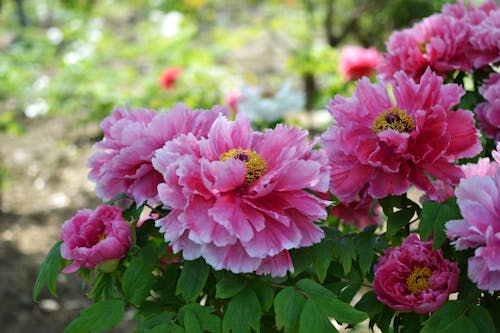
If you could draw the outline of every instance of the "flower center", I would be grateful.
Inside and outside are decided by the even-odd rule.
[[[378,133],[388,129],[392,129],[401,132],[411,132],[415,127],[415,123],[413,119],[405,111],[398,108],[392,107],[388,111],[380,113],[374,120],[372,128],[375,133]]]
[[[420,291],[425,290],[429,288],[428,282],[432,274],[431,270],[427,267],[415,267],[407,278],[406,283],[407,288],[411,293],[415,295],[419,293]]]
[[[103,232],[99,237],[98,242],[103,241],[107,236],[105,232]]]
[[[423,42],[418,44],[419,51],[424,55],[425,55],[427,54],[426,47],[426,46],[428,42]]]
[[[237,149],[232,149],[220,155],[220,160],[224,161],[230,158],[239,159],[237,160],[243,161],[247,169],[245,178],[247,183],[249,184],[253,182],[259,178],[267,169],[267,163],[259,154],[252,150],[239,148]]]

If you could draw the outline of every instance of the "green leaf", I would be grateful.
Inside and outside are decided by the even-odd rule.
[[[363,312],[356,309],[349,304],[343,302],[334,297],[330,297],[325,295],[318,295],[311,298],[318,306],[321,309],[327,314],[339,322],[342,323],[356,324],[368,318],[367,314]]]
[[[56,296],[56,287],[57,277],[62,265],[62,259],[60,249],[62,241],[58,241],[51,249],[43,261],[36,280],[35,283],[32,296],[34,301],[36,301],[41,290],[46,284],[52,295]]]
[[[304,248],[294,249],[290,250],[290,253],[292,260],[294,268],[293,276],[296,276],[303,272],[310,267],[313,263],[314,259],[314,255],[312,247],[302,247]]]
[[[326,288],[312,280],[308,279],[302,279],[296,283],[296,286],[303,291],[310,297],[315,296],[321,296],[325,295],[333,297],[335,297],[335,294],[330,290]]]
[[[433,249],[439,248],[446,241],[445,227],[445,223],[451,220],[461,218],[460,210],[456,202],[456,198],[454,197],[442,203],[434,201],[428,201],[424,202],[421,215],[421,219],[418,230],[420,235],[423,240],[427,240],[433,237]]]
[[[184,314],[183,322],[185,330],[186,333],[203,333],[202,325],[201,323],[194,312],[190,310],[186,310]]]
[[[379,313],[380,312],[384,309],[384,305],[378,300],[376,295],[374,291],[370,290],[363,295],[360,300],[356,303],[355,308],[368,314],[369,314],[371,318],[375,313]]]
[[[217,282],[216,287],[216,298],[223,298],[221,299],[229,298],[235,295],[245,288],[246,284],[246,280],[243,276],[234,274],[224,278]]]
[[[287,287],[278,293],[274,301],[275,319],[278,330],[284,329],[284,333],[294,333],[299,331],[299,321],[305,302],[305,297],[301,294],[293,287]]]
[[[303,333],[322,332],[326,333],[331,332],[338,332],[329,320],[327,316],[319,309],[317,305],[312,299],[308,299],[305,303],[302,312],[300,316],[299,333]]]
[[[314,259],[313,266],[316,272],[319,281],[323,282],[326,276],[332,257],[334,245],[332,241],[325,237],[319,244],[312,246],[312,250],[314,254]]]
[[[372,237],[376,226],[371,226],[366,228],[360,233],[356,236],[355,242],[357,253],[359,260],[359,264],[361,271],[364,276],[370,271],[374,256],[374,253],[372,245]]]
[[[356,254],[354,242],[352,238],[342,237],[336,244],[336,253],[337,253],[344,270],[344,274],[348,274],[351,270],[352,264],[352,260],[356,258]]]
[[[165,311],[154,315],[144,319],[139,322],[135,333],[144,332],[147,330],[155,332],[154,331],[159,326],[163,327],[166,326],[166,331],[170,326],[170,322],[176,314],[174,313]],[[142,311],[142,306],[141,309]]]
[[[465,316],[466,310],[469,305],[467,302],[459,301],[449,301],[439,308],[429,319],[424,322],[421,333],[478,333],[473,320]]]
[[[473,321],[476,327],[478,332],[483,333],[496,333],[497,331],[494,324],[493,320],[491,317],[489,312],[483,307],[474,304],[470,309],[468,314]]]
[[[144,329],[143,333],[161,333],[170,332],[170,329],[172,325],[165,323],[164,323],[153,327]]]
[[[251,282],[250,286],[254,291],[258,297],[260,301],[263,311],[269,311],[273,304],[274,298],[274,290],[271,285],[267,282],[260,279],[256,279]]]
[[[180,323],[183,323],[186,332],[193,332],[199,329],[203,332],[208,332],[219,333],[221,330],[221,319],[217,316],[213,314],[216,310],[215,308],[201,305],[197,303],[186,304],[179,312]]]
[[[96,333],[103,332],[114,327],[123,320],[124,315],[125,303],[121,300],[111,299],[113,300],[106,300],[95,304],[81,312],[79,316],[68,325],[64,331],[64,333]]]
[[[184,299],[187,301],[191,301],[196,299],[199,295],[203,289],[207,280],[209,272],[209,267],[202,258],[192,261],[185,261],[184,266],[180,275],[177,285],[176,290],[176,294],[182,294]]]
[[[406,207],[389,215],[387,221],[387,235],[389,238],[394,236],[404,227],[410,222],[415,213],[415,209],[410,207]]]
[[[136,256],[131,260],[129,265],[123,275],[122,288],[124,294],[132,304],[139,305],[144,302],[155,282],[155,277],[151,274],[157,263],[157,258],[154,244],[150,246],[143,248],[139,255]]]
[[[249,333],[252,329],[258,333],[260,330],[260,320],[262,313],[260,302],[258,297],[252,289],[246,288],[231,299],[229,303],[223,319],[223,333],[233,332],[234,333]]]

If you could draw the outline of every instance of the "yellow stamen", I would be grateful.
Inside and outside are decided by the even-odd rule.
[[[249,184],[253,182],[259,178],[267,169],[267,163],[258,153],[253,150],[245,149],[237,148],[239,149],[232,149],[220,155],[220,160],[226,160],[230,158],[238,159],[244,162],[247,170],[245,178],[247,183]]]
[[[103,240],[107,237],[106,233],[103,232],[100,236],[98,240],[98,242],[102,241]]]
[[[412,117],[408,115],[405,111],[398,108],[392,107],[388,111],[380,113],[373,121],[372,129],[376,133],[389,129],[393,129],[399,132],[411,132],[415,127],[415,123]]]
[[[420,291],[425,290],[429,288],[428,282],[432,274],[431,270],[427,267],[415,267],[410,274],[406,280],[406,284],[407,288],[411,293],[415,295],[419,293]]]
[[[427,55],[426,46],[428,42],[423,42],[418,44],[419,50],[423,55]]]

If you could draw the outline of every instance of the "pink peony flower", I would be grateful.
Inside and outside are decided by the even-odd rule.
[[[151,161],[155,150],[160,148],[168,141],[181,134],[190,132],[199,137],[206,135],[212,123],[220,112],[227,113],[223,107],[215,107],[210,110],[190,110],[182,104],[177,104],[171,111],[160,113],[154,111],[141,109],[123,109],[115,108],[113,114],[104,120],[101,125],[104,132],[104,139],[93,146],[99,150],[89,158],[88,165],[91,169],[88,178],[96,183],[96,194],[104,200],[108,200],[123,192],[130,196],[140,205],[146,200],[157,201],[157,185],[164,179],[153,167]]]
[[[387,88],[383,83],[371,84],[366,77],[358,81],[356,90],[351,98],[336,96],[327,107],[335,121],[322,136],[322,143],[329,155],[331,167],[330,191],[343,202],[352,202],[359,196],[369,195],[374,198],[382,198],[388,195],[397,195],[407,192],[411,184],[426,192],[432,198],[438,197],[433,180],[438,179],[448,186],[458,183],[463,174],[459,166],[452,165],[460,158],[475,156],[482,148],[478,139],[479,133],[475,126],[472,112],[460,109],[454,111],[450,109],[460,102],[460,97],[464,92],[462,88],[455,84],[443,84],[442,79],[428,69],[421,78],[420,83],[416,83],[403,72],[397,72],[393,86],[394,102],[389,96]]]
[[[379,301],[398,311],[411,311],[421,314],[433,312],[448,300],[449,294],[454,292],[458,289],[459,269],[457,263],[451,262],[443,258],[442,249],[432,250],[432,241],[422,242],[416,234],[410,234],[399,248],[391,248],[387,249],[374,267],[375,274],[373,287]]]
[[[500,248],[500,167],[493,175],[481,176],[471,176],[461,181],[455,192],[463,219],[453,220],[446,223],[446,234],[449,239],[454,240],[452,243],[458,251],[470,248],[475,248],[474,256],[468,259],[468,277],[475,283],[479,289],[486,290],[491,292],[500,290],[500,262],[499,258]]]
[[[64,222],[60,237],[63,241],[61,248],[61,254],[64,259],[69,260],[74,260],[72,264],[63,270],[64,273],[72,273],[78,270],[82,266],[88,269],[92,269],[97,265],[105,271],[113,271],[117,263],[121,258],[125,257],[132,242],[132,232],[127,222],[123,219],[121,210],[113,206],[103,205],[97,207],[94,211],[87,209],[80,210],[70,219]]]
[[[480,158],[477,163],[469,163],[461,166],[464,172],[465,178],[468,178],[474,175],[479,176],[493,176],[500,167],[500,143],[498,143],[495,151],[492,152],[494,160],[492,161],[488,158]]]
[[[467,8],[460,0],[457,4],[448,4],[444,6],[442,12],[425,18],[408,29],[393,32],[386,44],[387,51],[378,69],[383,79],[387,81],[392,81],[392,77],[397,71],[402,70],[417,81],[418,81],[428,66],[439,75],[445,77],[448,72],[457,70],[469,72],[473,69],[473,65],[478,66],[489,56],[488,52],[494,49],[495,37],[490,35],[492,26],[496,24],[494,16],[491,21],[483,22],[495,6],[493,2],[489,2],[476,9],[471,3]]]
[[[164,182],[158,186],[159,199],[173,209],[168,215],[157,221],[157,225],[164,234],[166,242],[171,242],[174,252],[183,251],[184,259],[191,260],[201,256],[215,269],[226,269],[236,272],[254,272],[282,277],[288,271],[294,271],[288,250],[311,245],[320,241],[324,232],[312,222],[327,217],[325,207],[330,203],[304,190],[309,189],[324,192],[328,189],[328,169],[325,156],[311,150],[313,145],[306,140],[308,133],[296,127],[277,125],[275,129],[260,133],[252,131],[249,121],[244,114],[237,114],[234,122],[221,116],[214,122],[207,138],[198,139],[192,134],[183,135],[172,141],[156,152],[153,162],[154,167],[163,174]]]
[[[341,202],[330,208],[331,215],[335,216],[342,220],[344,223],[355,225],[357,229],[361,230],[370,225],[379,225],[382,221],[382,215],[380,211],[380,206],[375,200],[360,200],[349,203],[343,203]]]
[[[182,74],[183,71],[182,68],[174,67],[170,67],[165,69],[158,80],[160,86],[167,90],[171,90],[175,88],[175,85],[178,79]]]
[[[480,87],[479,91],[486,101],[477,105],[474,111],[476,114],[481,128],[485,135],[497,141],[500,141],[500,73],[493,73],[484,83],[484,85]]]
[[[339,69],[345,81],[355,80],[364,76],[370,76],[375,73],[376,69],[382,58],[382,55],[374,48],[364,48],[356,46],[347,46],[342,48],[339,61]]]

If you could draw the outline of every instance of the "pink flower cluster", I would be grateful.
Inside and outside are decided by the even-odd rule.
[[[210,110],[190,110],[182,104],[178,104],[168,112],[159,112],[143,109],[115,108],[114,112],[101,123],[101,127],[104,133],[104,138],[93,146],[99,150],[89,158],[88,165],[91,169],[88,178],[96,183],[96,195],[104,200],[108,200],[123,192],[140,204],[148,200],[157,202],[157,185],[164,179],[159,172],[154,169],[151,162],[154,152],[167,142],[184,133],[191,133],[197,137],[206,135],[212,123],[220,113],[228,114],[226,110],[220,107],[215,107]]]
[[[408,75],[418,81],[428,66],[443,78],[449,72],[457,70],[468,72],[474,68],[480,68],[491,63],[497,63],[500,59],[500,47],[499,40],[500,28],[499,19],[500,11],[494,2],[490,1],[477,8],[470,4],[466,7],[461,0],[457,3],[445,5],[441,13],[435,14],[422,20],[409,29],[393,32],[386,44],[387,52],[379,67],[383,79],[390,82],[397,71],[402,70]]]
[[[328,153],[331,166],[330,191],[343,202],[351,202],[367,196],[378,198],[406,193],[411,184],[426,192],[433,199],[438,198],[441,190],[437,188],[435,180],[439,180],[440,186],[448,187],[457,183],[464,174],[459,166],[453,165],[460,158],[474,156],[482,150],[472,111],[460,109],[452,111],[453,107],[459,103],[464,91],[458,84],[443,84],[443,79],[428,69],[423,75],[419,83],[414,82],[405,72],[395,73],[393,86],[394,102],[389,96],[388,87],[381,83],[373,84],[366,78],[359,80],[354,94],[350,99],[338,95],[330,102],[328,109],[335,121],[322,136],[322,145]]]
[[[376,69],[382,59],[382,55],[374,48],[366,48],[355,46],[346,46],[342,48],[339,60],[339,70],[345,81],[355,80],[364,76],[370,76],[376,72]]]
[[[78,270],[82,266],[87,269],[93,269],[97,265],[104,271],[111,271],[117,264],[118,260],[126,256],[132,241],[132,232],[127,222],[123,219],[121,210],[113,206],[103,205],[98,207],[93,211],[89,209],[80,210],[70,219],[64,222],[60,237],[63,241],[61,248],[61,254],[64,259],[73,260],[72,264],[63,270],[64,273],[72,273]]]
[[[490,162],[487,158],[481,159],[476,166],[470,165],[466,166],[468,177],[461,180],[455,192],[463,219],[453,220],[446,223],[446,233],[449,239],[454,240],[452,243],[458,251],[471,248],[475,249],[474,256],[468,259],[468,276],[480,289],[492,292],[500,290],[500,262],[499,258],[500,248],[500,156],[498,152],[499,145],[494,153],[495,161]]]
[[[164,234],[165,240],[172,244],[174,252],[183,251],[183,258],[190,260],[202,256],[214,269],[226,269],[236,272],[253,272],[281,276],[294,269],[288,250],[311,245],[320,241],[324,232],[313,222],[327,217],[326,208],[330,203],[304,190],[309,189],[325,192],[328,188],[329,173],[326,157],[318,151],[314,151],[307,138],[308,133],[296,127],[279,125],[273,130],[268,129],[263,133],[252,131],[249,120],[242,114],[238,114],[233,122],[220,115],[214,122],[206,138],[198,138],[190,133],[177,137],[155,153],[153,164],[165,179],[158,187],[159,200],[173,209],[167,216],[157,221],[157,225]]]
[[[486,136],[492,138],[496,141],[500,141],[500,73],[493,73],[484,83],[484,85],[480,87],[479,91],[486,101],[483,103],[478,104],[474,111],[475,111],[481,128]],[[500,41],[500,36],[498,36],[498,40]]]
[[[432,241],[422,242],[416,234],[410,234],[399,248],[391,248],[387,249],[374,268],[375,273],[373,287],[379,301],[398,311],[411,311],[421,314],[433,312],[448,300],[449,294],[455,292],[458,287],[459,269],[457,264],[444,259],[441,248],[433,251],[432,246]]]

